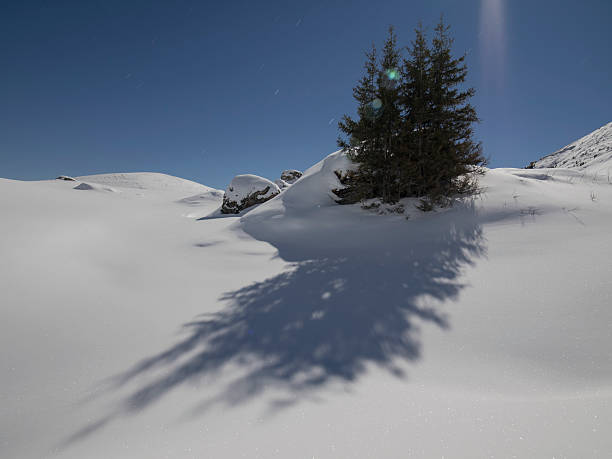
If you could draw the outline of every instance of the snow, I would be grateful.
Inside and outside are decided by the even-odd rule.
[[[104,186],[96,184],[91,184],[84,182],[83,182],[73,188],[76,190],[91,190],[98,191],[115,192],[117,191],[113,188]]]
[[[274,183],[269,180],[259,176],[250,174],[246,174],[235,176],[225,191],[225,195],[228,200],[239,203],[255,192],[262,191],[268,188],[268,190],[265,194],[261,195],[261,198],[267,198],[280,192],[280,188]]]
[[[558,168],[573,169],[581,171],[585,174],[600,179],[605,179],[609,180],[612,170],[612,121],[606,125],[580,139],[553,153],[535,162],[535,168]]]
[[[355,206],[336,206],[331,190],[339,186],[335,171],[353,167],[340,151],[323,159],[283,192],[244,215],[214,218],[223,198],[220,191],[164,174],[112,174],[76,178],[82,183],[116,189],[116,194],[75,191],[75,183],[57,180],[28,182],[0,179],[0,401],[0,456],[21,458],[278,457],[350,458],[355,457],[559,457],[606,457],[612,446],[608,428],[612,423],[612,311],[611,262],[612,187],[604,180],[587,180],[582,169],[492,169],[481,180],[482,194],[456,202],[452,208],[424,214],[405,199],[406,214],[378,215]]]
[[[290,186],[290,184],[281,179],[275,179],[274,182],[281,190]]]
[[[86,182],[90,184],[97,184],[120,189],[130,190],[137,192],[152,194],[162,192],[183,196],[190,194],[202,193],[220,191],[192,181],[160,173],[140,172],[142,173],[123,173],[91,175],[82,177],[77,177],[77,180]]]

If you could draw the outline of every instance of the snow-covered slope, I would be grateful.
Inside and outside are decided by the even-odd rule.
[[[244,216],[199,219],[220,206],[221,195],[184,187],[179,179],[168,179],[174,186],[133,188],[124,182],[78,179],[116,189],[117,193],[74,190],[78,183],[63,181],[23,182],[0,179],[0,458],[282,457],[351,458],[386,457],[509,458],[513,457],[604,458],[612,449],[612,358],[611,260],[612,188],[607,183],[575,180],[578,171],[491,169],[482,180],[483,194],[440,212],[382,216],[355,206],[336,206],[329,191],[339,185],[333,171],[350,167],[342,153],[334,153],[308,170],[294,185]]]
[[[534,163],[534,168],[561,168],[574,169],[598,176],[604,176],[608,177],[612,171],[612,122],[595,131]]]
[[[77,177],[77,180],[85,183],[102,185],[116,189],[133,190],[140,193],[141,195],[145,192],[163,192],[167,194],[180,195],[191,195],[207,193],[211,195],[218,195],[222,196],[222,191],[211,188],[192,181],[160,173],[143,172],[139,173],[121,173],[101,174]]]

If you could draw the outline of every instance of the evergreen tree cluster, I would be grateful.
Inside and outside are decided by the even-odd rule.
[[[379,60],[376,48],[366,53],[365,74],[353,90],[353,95],[358,103],[358,120],[345,115],[339,123],[339,128],[347,138],[338,140],[339,145],[358,166],[356,171],[339,177],[344,187],[335,191],[339,198],[338,203],[352,203],[371,198],[381,198],[384,202],[393,203],[404,197],[421,197],[421,208],[427,210],[455,195],[473,192],[477,186],[477,175],[481,174],[486,162],[482,154],[481,145],[473,140],[473,125],[478,119],[475,109],[469,102],[474,93],[473,89],[461,89],[467,74],[464,55],[455,59],[451,49],[453,41],[449,33],[449,28],[441,19],[430,45],[421,24],[416,30],[415,39],[407,49],[408,55],[403,57],[397,46],[397,38],[391,26]]]

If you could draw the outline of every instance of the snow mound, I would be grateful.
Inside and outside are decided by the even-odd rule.
[[[83,182],[73,188],[76,190],[92,190],[97,191],[112,192],[116,192],[118,191],[110,187],[104,186],[102,186],[98,184],[91,184]]]
[[[219,191],[201,184],[188,180],[161,173],[155,173],[143,172],[141,173],[118,173],[102,174],[78,177],[80,181],[119,188],[132,189],[157,192],[170,192],[185,195],[193,195],[200,193]]]
[[[273,182],[265,178],[250,174],[235,176],[226,190],[223,201],[222,213],[237,213],[249,207],[266,201],[280,193],[280,188]]]
[[[336,203],[337,196],[331,191],[342,187],[335,172],[344,173],[355,168],[344,152],[338,151],[331,154],[304,172],[300,179],[273,199],[261,205],[241,218],[241,225],[246,232],[257,239],[285,243],[291,241],[312,241],[319,249],[332,251],[339,247],[356,243],[356,238],[344,238],[345,231],[365,230],[369,232],[370,226],[363,220],[372,216],[357,206],[341,206]],[[361,223],[365,224],[357,228]]]
[[[344,152],[340,150],[331,154],[305,171],[300,180],[290,187],[284,190],[282,194],[249,214],[252,217],[279,213],[284,209],[305,210],[331,206],[337,207],[336,201],[337,197],[333,194],[332,190],[342,187],[335,172],[344,172],[355,169],[355,165],[351,162]]]
[[[559,168],[574,169],[596,174],[607,173],[612,170],[612,121],[606,125],[600,128],[584,137],[545,157],[531,164],[533,168]]]

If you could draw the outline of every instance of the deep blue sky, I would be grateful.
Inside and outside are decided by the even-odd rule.
[[[433,27],[442,12],[453,28],[456,52],[468,51],[469,83],[478,90],[474,101],[482,121],[477,132],[493,167],[520,167],[573,141],[612,120],[612,2],[608,0],[443,0],[258,2],[250,1],[16,1],[0,1],[0,177],[30,180],[52,178],[60,174],[79,175],[108,172],[159,171],[222,188],[238,173],[253,173],[275,179],[284,168],[305,169],[336,149],[337,121],[343,113],[355,113],[351,89],[362,74],[363,52],[373,42],[382,43],[389,23],[395,25],[401,43],[409,44],[417,21]]]

